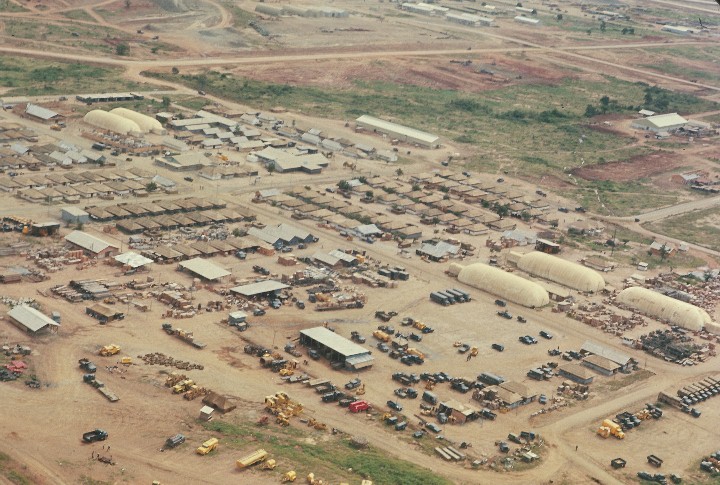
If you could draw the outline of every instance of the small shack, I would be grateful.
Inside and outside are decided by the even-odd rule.
[[[202,421],[209,421],[212,419],[212,415],[215,409],[211,407],[206,405],[201,408],[199,418]]]
[[[96,319],[102,324],[105,324],[117,320],[121,320],[125,317],[124,313],[116,311],[107,306],[100,304],[96,304],[86,308],[86,314],[87,314]]]

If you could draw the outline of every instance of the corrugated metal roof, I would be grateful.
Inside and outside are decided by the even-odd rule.
[[[405,136],[431,144],[437,143],[439,139],[439,136],[412,128],[390,122],[367,115],[363,115],[356,119],[356,122],[366,124],[374,127],[380,130]]]
[[[264,281],[242,285],[232,288],[231,291],[245,296],[253,296],[267,292],[281,290],[289,287],[289,286],[280,282],[271,280]]]
[[[217,279],[231,274],[229,271],[209,261],[202,258],[194,258],[180,263],[180,267],[188,270],[206,279],[211,280]]]
[[[151,259],[145,257],[134,252],[128,252],[115,256],[115,260],[123,264],[136,268],[146,265],[153,262]]]
[[[45,120],[49,120],[58,115],[58,113],[43,107],[29,103],[28,103],[26,108],[25,113],[38,118]]]
[[[82,231],[76,230],[65,236],[65,240],[74,244],[82,248],[95,253],[99,253],[111,246],[112,247],[118,249],[116,245],[112,244]]]
[[[18,305],[8,312],[8,316],[34,332],[36,332],[49,325],[55,326],[59,326],[59,324],[46,315],[31,307],[24,305]]]
[[[591,341],[586,341],[581,348],[581,350],[606,358],[622,366],[626,365],[630,361],[631,357],[623,353],[596,343]]]
[[[310,329],[302,330],[300,333],[329,348],[347,358],[355,356],[369,355],[370,351],[343,337],[331,331],[324,327],[315,327]]]

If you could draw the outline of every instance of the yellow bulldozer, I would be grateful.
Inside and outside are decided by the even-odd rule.
[[[316,479],[314,473],[313,474],[312,472],[308,474],[306,478],[308,485],[323,485],[323,481],[319,479]]]
[[[271,470],[277,467],[277,463],[275,459],[269,459],[264,462],[260,468],[260,469],[265,470]]]
[[[293,482],[296,480],[297,476],[296,472],[291,470],[291,471],[286,472],[283,476],[281,480],[282,483],[289,482]]]
[[[176,385],[178,383],[187,379],[187,376],[183,374],[178,374],[174,372],[172,373],[166,377],[165,386],[168,387],[172,387]]]
[[[326,430],[328,426],[324,423],[322,423],[313,418],[311,418],[307,423],[309,427],[313,427],[317,430]]]
[[[115,344],[111,344],[109,345],[103,346],[99,351],[99,355],[102,356],[111,356],[116,354],[120,352],[121,348],[117,345]]]
[[[191,380],[190,379],[186,379],[173,386],[173,393],[176,394],[182,393],[189,390],[195,383]]]
[[[359,396],[360,395],[364,395],[365,393],[365,384],[363,383],[356,389],[355,394]]]

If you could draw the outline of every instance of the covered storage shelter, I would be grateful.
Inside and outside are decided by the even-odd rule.
[[[331,331],[324,327],[315,327],[300,331],[300,343],[309,348],[314,349],[331,362],[341,365],[350,370],[357,370],[372,366],[374,359],[371,355],[371,352],[363,347]]]
[[[602,276],[595,271],[579,264],[568,261],[558,257],[541,252],[532,252],[522,255],[517,263],[518,268],[528,273],[583,292],[596,292],[602,290],[605,286],[605,282]]]
[[[643,287],[630,287],[621,291],[617,297],[617,302],[652,317],[689,330],[698,331],[706,325],[714,327],[711,317],[705,310],[696,306],[661,294]]]
[[[499,297],[530,308],[541,307],[549,303],[549,296],[547,291],[539,284],[502,270],[482,263],[475,263],[465,267],[458,264],[451,264],[449,273],[457,276],[459,281]]]

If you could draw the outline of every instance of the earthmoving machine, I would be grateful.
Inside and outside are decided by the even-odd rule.
[[[296,472],[291,470],[291,471],[286,472],[283,476],[281,480],[282,483],[289,482],[293,482],[296,480],[297,476]]]
[[[203,444],[195,450],[199,455],[206,455],[211,452],[217,448],[219,444],[219,440],[216,438],[212,438],[202,443]]]
[[[472,347],[470,350],[470,355],[471,357],[475,357],[478,355],[479,351],[478,347]]]
[[[121,348],[117,345],[115,344],[112,344],[104,346],[98,352],[100,356],[111,356],[116,354],[120,352]]]
[[[187,376],[183,374],[180,374],[173,372],[166,377],[165,386],[168,387],[172,387],[182,381],[187,380]]]
[[[313,474],[312,472],[308,474],[306,478],[308,485],[323,485],[323,481],[315,478],[314,472]]]
[[[327,429],[327,425],[318,421],[314,418],[309,418],[311,419],[307,423],[309,427],[313,427],[317,430],[325,430]]]
[[[240,469],[244,469],[257,463],[265,460],[269,455],[264,449],[259,449],[251,453],[242,457],[236,461],[236,466]],[[274,460],[272,460],[272,461],[274,465]]]
[[[363,383],[356,389],[355,394],[359,396],[365,394],[365,384]]]
[[[602,423],[601,427],[597,430],[597,434],[605,438],[609,437],[611,435],[619,439],[624,439],[625,436],[621,426],[614,422],[609,419],[605,419]]]
[[[183,394],[183,398],[187,400],[193,400],[198,397],[207,395],[210,391],[203,387],[198,387],[197,385],[193,385]]]
[[[169,335],[174,336],[192,345],[197,348],[202,349],[206,347],[206,344],[195,340],[194,336],[192,332],[188,332],[178,328],[177,329],[173,328],[172,324],[168,323],[162,323],[162,329]]]
[[[276,460],[272,459],[268,459],[270,460],[267,460],[262,464],[260,468],[263,470],[270,470],[275,469],[277,465]]]
[[[173,389],[173,393],[176,394],[183,393],[187,391],[194,385],[195,385],[194,381],[189,379],[186,379],[174,385],[172,389]]]

